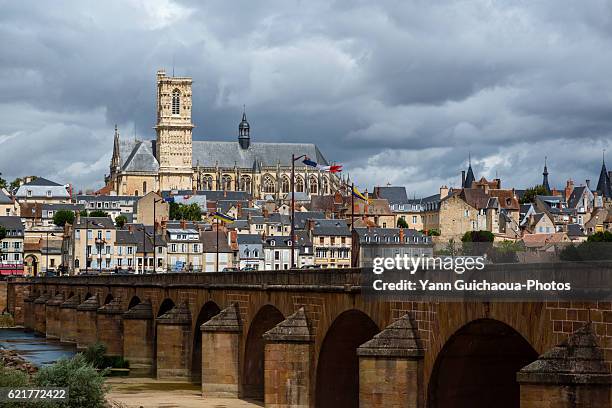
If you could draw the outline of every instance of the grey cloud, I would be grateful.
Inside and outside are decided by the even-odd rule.
[[[82,187],[101,187],[112,144],[113,123],[119,124],[122,135],[154,138],[155,71],[162,66],[171,72],[174,59],[176,74],[194,77],[194,138],[224,141],[235,137],[242,104],[246,104],[255,140],[314,141],[331,160],[343,163],[356,182],[366,185],[389,182],[406,185],[416,194],[432,194],[443,184],[456,183],[471,151],[476,172],[487,177],[501,176],[505,185],[527,186],[540,181],[543,156],[548,154],[552,179],[560,187],[568,177],[580,180],[597,178],[602,148],[609,147],[612,125],[612,88],[608,72],[612,62],[612,6],[605,0],[577,3],[569,0],[513,3],[430,1],[258,1],[113,1],[95,4],[65,0],[50,8],[34,2],[4,2],[0,25],[3,43],[0,55],[0,171],[9,178],[29,174],[52,176]]]

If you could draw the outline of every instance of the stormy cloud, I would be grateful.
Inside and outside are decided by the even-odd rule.
[[[611,150],[612,122],[612,4],[605,0],[578,2],[567,0],[495,2],[487,0],[459,1],[284,1],[209,1],[134,0],[99,2],[58,1],[53,3],[0,1],[0,171],[8,179],[31,174],[43,176],[84,189],[101,187],[110,162],[114,123],[118,124],[122,137],[154,138],[155,72],[159,68],[194,77],[194,140],[234,140],[242,109],[245,104],[254,141],[307,141],[316,142],[329,160],[342,163],[353,180],[364,188],[383,184],[406,185],[411,196],[433,194],[442,184],[457,185],[470,153],[477,177],[500,177],[504,186],[526,187],[539,182],[546,155],[552,184],[561,188],[570,177],[578,184],[598,176],[603,149]]]

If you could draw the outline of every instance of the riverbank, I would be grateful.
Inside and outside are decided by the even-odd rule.
[[[213,398],[202,398],[200,385],[183,382],[158,380],[150,378],[124,378],[116,377],[107,379],[106,384],[110,386],[110,391],[107,395],[107,400],[111,405],[128,408],[170,408],[174,407],[195,408],[251,408],[262,407],[264,404],[237,399]]]
[[[24,372],[29,375],[35,374],[39,370],[36,366],[30,362],[26,360],[16,351],[3,348],[0,348],[0,360],[3,366],[7,368],[14,369]]]

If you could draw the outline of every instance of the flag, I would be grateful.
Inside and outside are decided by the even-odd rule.
[[[223,222],[234,222],[235,220],[234,218],[226,214],[219,212],[215,212],[213,215],[213,217]]]
[[[342,170],[342,165],[333,165],[329,166],[321,165],[311,160],[307,157],[303,160],[304,164],[308,166],[313,167],[319,170],[327,172],[334,173],[341,172]]]
[[[352,193],[355,197],[365,201],[369,201],[369,199],[358,190],[357,187],[353,186],[353,190]]]

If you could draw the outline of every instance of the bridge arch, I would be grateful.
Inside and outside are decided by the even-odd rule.
[[[351,309],[339,314],[329,328],[323,340],[319,354],[317,366],[315,395],[315,406],[319,408],[350,408],[359,406],[359,365],[356,350],[359,346],[369,340],[380,331],[375,322],[365,313],[359,310]]]
[[[175,304],[173,300],[169,298],[165,298],[162,302],[159,307],[156,317],[159,317],[166,313],[175,307]]]
[[[202,366],[202,336],[200,328],[201,325],[206,322],[219,313],[221,309],[219,307],[214,301],[207,301],[201,308],[199,313],[196,318],[193,330],[193,339],[191,372],[192,382],[199,383],[201,382]]]
[[[105,304],[107,304],[111,302],[114,298],[115,297],[111,294],[113,293],[108,293],[105,298],[104,303]]]
[[[469,322],[458,330],[449,338],[436,358],[428,386],[428,408],[464,407],[482,408],[494,406],[498,408],[516,408],[520,406],[519,386],[516,380],[516,372],[526,365],[537,359],[538,354],[526,339],[516,330],[507,324],[495,319],[483,318]]]
[[[263,334],[284,320],[285,318],[281,311],[274,306],[267,304],[262,306],[251,321],[245,343],[242,381],[243,385],[243,393],[245,397],[263,400],[264,394],[264,350],[265,342],[263,338]]]
[[[128,305],[128,310],[137,305],[141,303],[141,301],[139,297],[137,296],[133,296],[130,300],[130,301]]]

